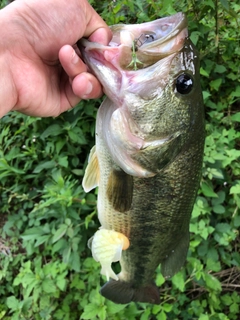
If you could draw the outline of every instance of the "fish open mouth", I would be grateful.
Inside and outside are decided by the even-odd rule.
[[[160,59],[170,55],[175,52],[179,51],[183,46],[185,40],[188,35],[186,16],[182,13],[178,13],[169,17],[159,19],[152,22],[147,22],[142,24],[128,25],[123,24],[110,26],[113,33],[113,37],[108,46],[106,46],[96,43],[90,42],[85,39],[79,40],[80,47],[83,57],[87,61],[91,58],[103,63],[110,62],[113,66],[127,70],[133,70],[142,69],[153,64]]]

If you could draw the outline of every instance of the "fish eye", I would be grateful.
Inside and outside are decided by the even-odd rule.
[[[176,80],[176,86],[177,92],[183,95],[186,94],[190,93],[193,88],[193,82],[194,84],[192,77],[188,74],[180,74]]]

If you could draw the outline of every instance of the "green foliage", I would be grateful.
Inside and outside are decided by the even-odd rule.
[[[98,291],[103,282],[100,276],[100,266],[91,257],[87,242],[99,225],[96,213],[96,191],[86,195],[80,185],[89,152],[94,142],[94,132],[96,111],[101,101],[82,102],[74,109],[54,119],[39,119],[11,113],[2,118],[0,124],[0,194],[1,212],[0,265],[0,319],[73,319],[144,320],[150,319],[165,320],[193,319],[208,320],[238,320],[240,316],[240,238],[239,234],[240,224],[240,91],[239,73],[240,59],[239,19],[240,5],[235,1],[198,1],[140,0],[98,1],[92,0],[91,4],[109,24],[122,23],[140,23],[182,11],[187,13],[191,38],[198,48],[201,56],[201,78],[206,111],[206,138],[202,180],[194,208],[190,225],[191,237],[189,253],[185,267],[171,279],[165,280],[158,269],[156,273],[156,282],[161,291],[161,304],[156,306],[142,304],[116,305],[100,296]]]

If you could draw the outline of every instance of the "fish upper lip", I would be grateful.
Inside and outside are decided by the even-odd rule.
[[[118,46],[122,44],[126,44],[132,47],[132,41],[136,39],[143,33],[148,34],[148,26],[150,34],[154,33],[156,35],[156,39],[154,41],[145,43],[140,46],[140,49],[146,49],[152,47],[153,45],[156,46],[169,40],[174,37],[178,34],[183,30],[187,28],[187,20],[185,15],[181,12],[169,17],[161,18],[153,22],[148,22],[140,24],[128,25],[127,26],[121,25],[123,30],[124,31],[132,33],[133,38],[125,40],[124,38],[121,38],[121,32],[119,32],[119,35],[113,35],[113,38],[108,45],[113,47],[117,45]],[[115,30],[119,28],[117,24],[109,27],[114,34]]]
[[[108,46],[94,42],[90,42],[84,38],[79,41],[80,45],[88,49],[88,51],[94,49],[105,50],[109,50],[109,48],[114,48],[118,47],[122,45],[127,45],[131,47],[133,41],[143,34],[156,34],[156,41],[148,42],[141,44],[140,49],[146,50],[154,45],[154,47],[159,45],[173,38],[179,34],[183,30],[187,28],[187,20],[185,14],[180,12],[171,17],[161,18],[153,22],[148,22],[140,24],[128,25],[116,25],[110,26],[110,28],[114,34],[115,29],[122,27],[122,31],[130,32],[130,38],[125,41],[123,37],[121,38],[120,31],[117,35],[114,35]],[[163,30],[163,36],[161,36],[161,31],[167,26],[172,26],[172,27],[165,35]],[[176,19],[176,22],[172,21]],[[148,26],[150,27],[148,32]],[[156,30],[153,30],[155,26]]]

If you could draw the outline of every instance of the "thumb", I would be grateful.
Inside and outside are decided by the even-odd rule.
[[[87,23],[85,31],[83,35],[83,37],[87,37],[91,41],[101,43],[105,45],[107,45],[110,41],[112,37],[112,33],[110,29],[107,25],[94,9],[92,7],[88,2],[86,5],[86,21]]]

